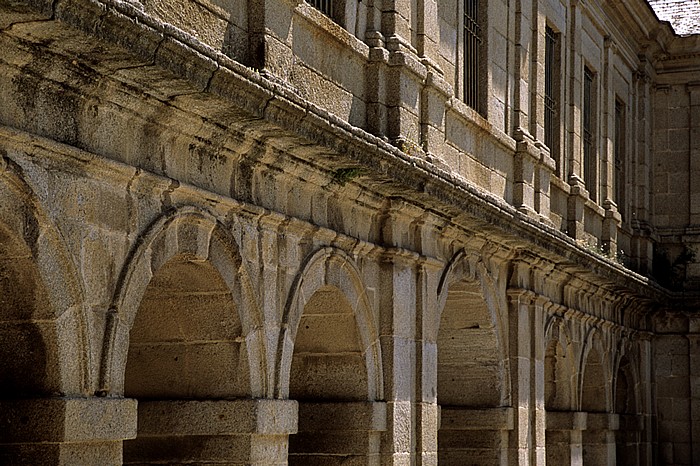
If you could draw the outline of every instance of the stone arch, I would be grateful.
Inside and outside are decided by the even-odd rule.
[[[545,330],[545,409],[549,411],[566,411],[571,410],[575,407],[576,399],[576,363],[572,337],[563,318],[559,316],[552,316],[546,321]]]
[[[82,297],[84,293],[73,262],[59,230],[45,213],[37,196],[20,175],[21,169],[11,161],[0,157],[0,398],[31,398],[62,395],[85,396],[92,385],[90,373],[90,346]]]
[[[344,252],[327,246],[313,254],[297,276],[284,313],[282,340],[280,347],[278,395],[298,400],[299,412],[298,434],[290,436],[288,461],[290,465],[333,464],[337,461],[348,461],[354,464],[373,464],[379,454],[380,432],[386,429],[386,406],[383,401],[383,378],[380,349],[375,315],[366,293],[360,272],[353,260]]]
[[[330,293],[337,297],[342,297],[351,310],[356,322],[360,348],[364,357],[367,374],[367,401],[374,401],[383,399],[383,375],[380,349],[374,314],[370,305],[360,273],[353,260],[343,251],[330,247],[326,247],[314,253],[297,276],[285,309],[281,348],[278,367],[279,375],[277,386],[278,397],[289,397],[290,377],[295,346],[303,313],[309,303],[316,304],[312,301],[318,298],[317,293]]]
[[[575,424],[575,412],[577,396],[577,371],[578,367],[573,338],[564,318],[559,315],[551,315],[545,325],[545,337],[544,341],[545,349],[544,374],[545,389],[544,394],[544,405],[546,413],[545,441],[546,445],[546,462],[550,464],[571,464],[572,449],[571,444],[571,431]]]
[[[604,332],[611,332],[609,327],[600,328],[596,327],[590,327],[585,337],[580,367],[580,410],[586,413],[586,429],[582,434],[582,455],[584,464],[605,464],[614,452],[613,432],[616,428],[611,411],[611,404],[610,400],[611,392],[610,339],[610,335]]]
[[[481,464],[501,464],[500,453],[505,448],[503,432],[508,428],[507,407],[510,403],[508,390],[509,382],[502,315],[505,310],[505,292],[500,293],[496,282],[478,256],[461,251],[453,257],[444,271],[438,286],[438,307],[433,326],[434,334],[426,335],[426,339],[437,344],[437,369],[435,389],[436,400],[441,407],[441,421],[438,433],[438,461],[443,465],[471,464],[470,461],[477,461]]]
[[[104,393],[123,394],[130,332],[147,289],[158,271],[177,262],[206,263],[207,273],[217,275],[225,286],[236,309],[245,348],[243,356],[248,361],[244,371],[249,375],[247,395],[257,397],[264,397],[266,393],[266,367],[264,355],[264,339],[262,335],[262,316],[246,269],[242,262],[236,242],[217,219],[208,213],[193,207],[185,207],[171,210],[156,220],[151,225],[137,241],[122,271],[110,313],[101,373],[101,388]]]
[[[638,359],[629,341],[625,337],[620,344],[620,350],[616,358],[614,369],[615,376],[613,380],[613,410],[619,417],[619,429],[616,433],[616,464],[620,466],[630,466],[642,463],[642,447],[644,423],[642,418],[640,377],[638,363]]]
[[[604,413],[609,411],[610,389],[610,376],[607,363],[606,354],[599,328],[591,328],[588,332],[584,341],[584,345],[580,363],[579,397],[581,411],[590,412]]]

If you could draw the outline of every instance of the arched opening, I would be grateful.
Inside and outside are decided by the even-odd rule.
[[[608,391],[609,381],[603,363],[603,357],[599,349],[593,346],[588,353],[583,374],[583,383],[581,397],[581,410],[587,413],[587,422],[586,429],[581,436],[583,445],[582,452],[584,464],[607,464],[608,460],[614,453],[614,437],[614,433],[611,428],[608,406]]]
[[[368,391],[367,349],[362,342],[354,309],[340,290],[333,286],[324,286],[315,291],[305,305],[297,329],[291,365],[289,398],[299,401],[299,419],[298,434],[290,436],[288,465],[334,464],[370,464],[370,457],[378,455],[376,448],[380,434],[373,427],[375,420],[374,405]]]
[[[224,447],[232,438],[207,433],[207,428],[198,424],[214,424],[229,414],[201,404],[201,400],[227,400],[250,395],[247,355],[240,320],[229,289],[215,267],[208,262],[186,255],[180,255],[171,259],[154,274],[144,294],[129,335],[129,347],[125,373],[125,396],[139,400],[138,414],[139,424],[137,439],[124,442],[124,464],[180,464],[190,462],[209,461],[219,445],[221,455],[235,447],[231,445]],[[197,415],[184,425],[179,420],[193,412]],[[189,400],[199,400],[198,408]]]
[[[46,397],[60,393],[58,362],[55,358],[56,352],[56,331],[50,303],[31,252],[25,243],[0,226],[0,398],[7,399]]]
[[[616,436],[616,457],[618,466],[630,466],[642,464],[640,456],[641,431],[643,426],[638,410],[634,372],[630,359],[625,355],[620,360],[615,381],[615,411],[619,416],[619,429]]]
[[[607,410],[607,398],[606,393],[607,379],[603,364],[602,354],[594,347],[590,349],[587,357],[583,376],[584,376],[581,407],[582,411],[592,413],[605,413]]]
[[[553,339],[548,342],[545,354],[545,407],[547,419],[546,426],[546,460],[548,464],[571,464],[571,431],[574,425],[572,406],[572,388],[574,383],[571,356],[563,342]]]
[[[459,465],[500,465],[502,453],[507,447],[507,410],[503,409],[503,373],[504,369],[494,324],[479,283],[475,281],[461,281],[450,286],[441,318],[437,341],[438,364],[437,369],[437,400],[441,411],[441,420],[438,432],[438,461],[440,466]]]

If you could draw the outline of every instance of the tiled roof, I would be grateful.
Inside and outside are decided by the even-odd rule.
[[[660,20],[669,21],[677,34],[681,35],[700,34],[700,0],[647,0]]]

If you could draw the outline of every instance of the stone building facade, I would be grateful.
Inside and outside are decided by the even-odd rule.
[[[678,33],[641,0],[144,0],[0,0],[0,464],[22,465],[221,464],[232,465],[692,465],[700,460],[700,36]]]

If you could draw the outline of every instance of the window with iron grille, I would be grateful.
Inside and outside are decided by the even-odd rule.
[[[483,39],[482,33],[483,25],[482,16],[483,12],[480,11],[480,0],[464,0],[464,4],[463,33],[464,37],[463,50],[463,101],[478,112],[483,114],[483,108],[481,94],[482,81]]]
[[[545,32],[545,84],[544,107],[544,130],[545,144],[549,147],[551,157],[555,160],[557,175],[561,177],[564,172],[560,158],[559,143],[558,107],[559,83],[559,68],[558,49],[559,35],[550,27],[546,25]]]
[[[595,75],[587,66],[584,71],[583,96],[583,159],[584,181],[589,194],[590,198],[597,201],[597,160],[595,150],[595,89],[594,85],[595,81]]]
[[[305,0],[310,4],[327,16],[329,17],[333,17],[333,0]]]
[[[614,157],[615,169],[614,184],[615,200],[618,206],[619,211],[623,218],[626,216],[626,196],[625,189],[626,165],[625,142],[626,125],[625,124],[626,108],[624,103],[616,99],[615,108],[615,124],[614,147]]]

